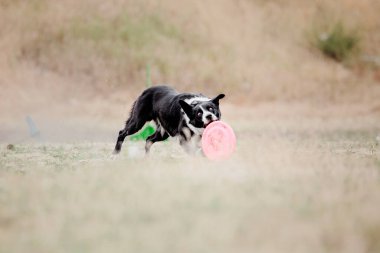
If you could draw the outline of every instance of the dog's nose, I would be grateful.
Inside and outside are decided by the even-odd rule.
[[[210,114],[206,116],[206,120],[207,119],[211,121],[212,119],[212,115]]]

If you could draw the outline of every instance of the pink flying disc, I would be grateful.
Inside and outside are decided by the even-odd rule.
[[[202,148],[204,153],[206,157],[212,160],[220,160],[228,158],[234,151],[236,146],[236,138],[234,133],[231,127],[225,123],[220,121],[214,121],[207,126],[204,131],[202,137]]]

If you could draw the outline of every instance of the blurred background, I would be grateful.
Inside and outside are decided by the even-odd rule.
[[[170,84],[180,91],[199,92],[212,96],[219,92],[227,93],[226,103],[251,107],[268,104],[285,111],[294,111],[293,106],[329,112],[329,106],[339,106],[344,112],[355,110],[360,113],[380,111],[380,19],[380,2],[376,0],[302,1],[268,0],[175,1],[171,0],[156,1],[144,0],[80,0],[49,1],[45,0],[0,0],[0,87],[0,116],[2,120],[1,139],[5,140],[17,135],[19,122],[24,122],[25,115],[31,115],[41,122],[47,118],[52,126],[62,129],[62,123],[78,125],[70,120],[82,120],[84,128],[86,119],[91,122],[77,137],[90,131],[91,126],[105,124],[117,118],[121,123],[127,115],[131,101],[145,88],[149,77],[153,84]]]

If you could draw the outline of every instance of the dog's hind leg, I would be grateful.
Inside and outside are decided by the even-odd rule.
[[[145,102],[147,99],[148,93],[144,92],[135,102],[132,107],[129,119],[126,122],[125,128],[119,131],[119,133],[115,148],[113,153],[116,154],[120,152],[123,143],[126,136],[134,134],[142,128],[146,122],[153,120],[152,113],[152,104]]]
[[[150,148],[153,144],[153,143],[166,140],[169,136],[167,132],[162,133],[160,130],[160,128],[158,128],[155,133],[147,138],[145,146],[145,150],[146,154],[148,154],[150,150]]]
[[[116,154],[120,152],[121,148],[125,138],[129,135],[135,134],[137,132],[143,127],[146,122],[147,121],[134,121],[134,120],[130,118],[127,122],[125,128],[119,131],[118,139],[117,140],[114,151],[113,153]]]

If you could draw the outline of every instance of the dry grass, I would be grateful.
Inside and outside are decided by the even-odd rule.
[[[304,115],[301,110],[291,116],[272,109],[272,116],[268,118],[266,108],[235,111],[235,107],[225,107],[225,120],[232,123],[238,137],[238,149],[234,156],[226,162],[211,162],[201,157],[192,158],[185,155],[174,140],[153,146],[151,156],[147,159],[140,155],[143,149],[143,143],[127,143],[118,159],[110,159],[113,142],[40,143],[16,144],[14,150],[7,150],[2,143],[0,154],[0,248],[2,252],[113,252],[117,251],[136,252],[342,252],[379,252],[380,220],[378,214],[380,199],[380,147],[375,138],[380,132],[378,120],[372,115],[352,117],[312,117]],[[79,122],[78,127],[83,127],[86,122]]]

